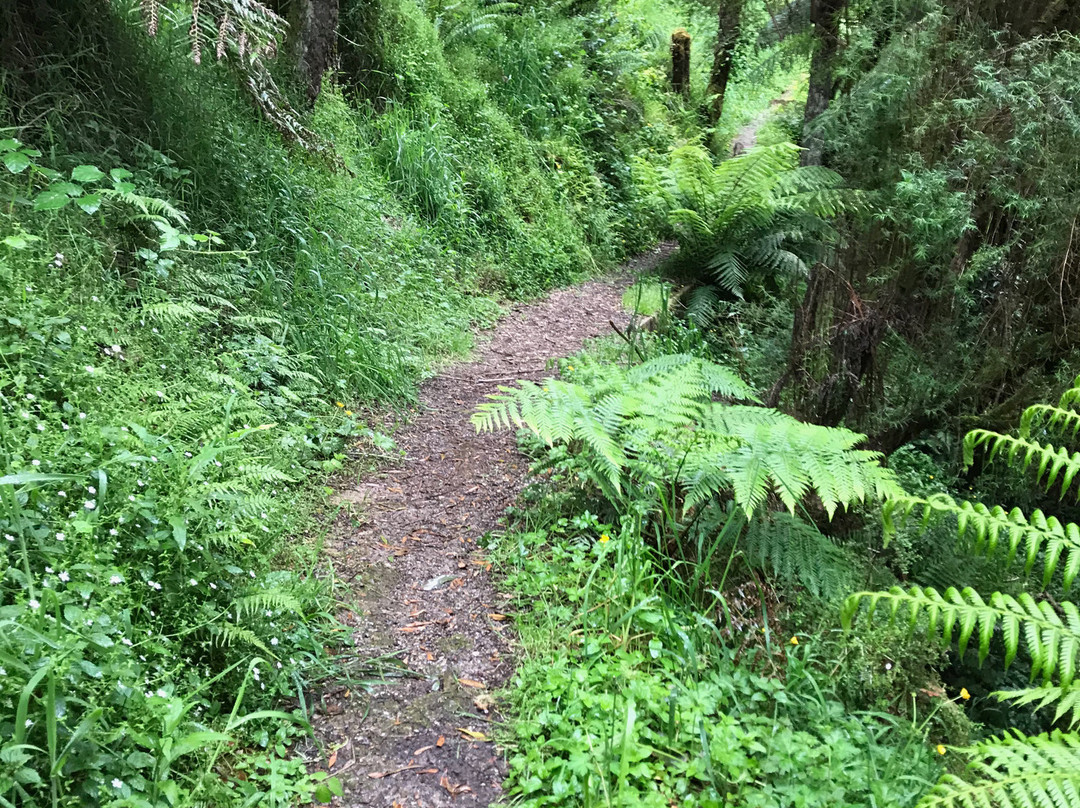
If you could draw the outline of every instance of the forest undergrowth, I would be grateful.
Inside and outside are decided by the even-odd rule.
[[[312,699],[330,678],[360,685],[381,673],[380,661],[360,658],[335,623],[336,591],[317,520],[327,476],[394,456],[393,438],[374,427],[376,410],[411,402],[419,380],[441,362],[470,350],[473,329],[494,323],[502,299],[527,297],[607,268],[657,238],[658,228],[639,196],[631,159],[663,151],[694,128],[693,112],[666,88],[667,32],[677,23],[708,31],[708,15],[677,3],[603,10],[436,8],[391,0],[373,6],[378,25],[357,31],[385,82],[356,87],[328,76],[303,130],[333,153],[290,146],[249,104],[226,63],[195,65],[187,52],[192,9],[156,7],[154,37],[146,35],[136,4],[43,9],[36,19],[4,7],[8,55],[0,98],[0,260],[3,377],[0,419],[0,805],[281,805],[332,800],[340,785],[292,752],[310,730]]]
[[[477,429],[521,428],[535,481],[488,548],[517,601],[522,660],[505,698],[515,717],[503,731],[512,801],[540,805],[763,805],[1073,806],[1080,791],[1080,744],[1074,730],[1080,618],[1068,592],[1080,567],[1076,509],[1077,345],[1080,18],[1075,5],[938,0],[890,3],[595,0],[552,4],[391,0],[0,2],[0,806],[277,806],[341,800],[342,784],[317,762],[310,722],[324,685],[364,689],[395,669],[393,660],[365,658],[335,619],[343,592],[321,547],[329,476],[352,475],[398,455],[387,416],[415,403],[417,386],[514,302],[604,271],[662,239],[678,239],[679,254],[625,296],[646,320],[560,365],[550,380],[509,385],[474,414]]]

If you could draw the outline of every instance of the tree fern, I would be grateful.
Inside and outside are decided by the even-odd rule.
[[[688,355],[664,356],[630,369],[586,364],[579,384],[551,378],[541,384],[521,382],[517,388],[504,387],[478,408],[472,420],[478,430],[526,426],[547,444],[567,444],[582,459],[597,486],[612,500],[649,499],[646,490],[674,484],[682,494],[684,508],[692,508],[724,491],[749,515],[760,508],[769,495],[776,495],[790,511],[812,491],[816,492],[830,515],[841,505],[899,492],[891,473],[880,466],[877,453],[854,448],[864,437],[851,432],[806,424],[770,409],[713,401],[714,397],[750,400],[750,390],[729,369]]]
[[[928,633],[948,643],[955,641],[961,654],[975,638],[980,662],[987,658],[992,637],[999,637],[1005,648],[1004,666],[1009,667],[1022,649],[1031,663],[1032,687],[995,693],[998,698],[1054,710],[1054,721],[1067,720],[1071,729],[1080,721],[1080,611],[1075,604],[1024,591],[1016,595],[994,592],[985,598],[973,588],[948,587],[943,593],[931,587],[904,590],[898,587],[885,592],[861,592],[848,597],[841,616],[848,629],[861,612],[870,620],[883,607],[892,622],[903,620],[912,632],[922,623]],[[989,808],[993,806],[1035,806],[1051,808],[1080,805],[1080,735],[1071,731],[1030,737],[1014,732],[963,751],[972,754],[967,780],[948,773],[918,805],[924,807]],[[895,497],[883,509],[886,540],[892,535],[897,521],[919,513],[924,523],[943,516],[955,517],[959,536],[974,534],[974,551],[989,554],[1004,552],[1010,561],[1022,552],[1029,572],[1041,561],[1044,590],[1059,570],[1067,591],[1080,571],[1080,527],[1035,510],[1028,516],[1019,510],[974,503],[958,503],[943,494],[927,498]],[[1036,479],[1048,490],[1060,480],[1059,496],[1064,499],[1080,470],[1080,455],[1065,448],[1036,438],[1058,435],[1074,439],[1080,430],[1080,378],[1061,397],[1058,405],[1036,404],[1022,414],[1018,436],[977,429],[965,436],[965,461],[970,464],[979,448],[1019,469],[1036,468]]]
[[[843,211],[861,205],[861,198],[853,192],[841,189],[838,175],[819,166],[801,168],[798,163],[799,148],[789,143],[754,148],[742,154],[714,165],[708,151],[692,144],[673,151],[669,166],[652,174],[657,203],[667,211],[668,220],[678,235],[682,249],[705,270],[712,281],[727,292],[740,297],[750,278],[805,273],[808,262],[816,256],[821,243],[832,235],[826,221]]]

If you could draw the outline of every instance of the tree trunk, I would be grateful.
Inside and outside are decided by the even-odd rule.
[[[294,42],[294,48],[297,70],[309,103],[314,103],[319,94],[324,73],[331,68],[335,56],[339,9],[339,0],[294,0],[294,6],[290,21]]]
[[[717,39],[714,51],[714,58],[707,90],[709,121],[714,124],[719,120],[722,114],[724,99],[731,72],[735,47],[740,34],[740,21],[742,9],[742,0],[721,0],[718,13],[718,22]]]
[[[810,16],[816,42],[812,58],[803,129],[803,145],[805,149],[800,158],[802,165],[821,165],[823,161],[824,139],[816,120],[828,107],[833,95],[833,66],[840,47],[839,27],[840,12],[844,5],[844,0],[811,0]]]
[[[685,96],[689,96],[690,76],[690,66],[691,38],[688,32],[682,28],[677,28],[671,36],[672,74],[672,90]]]

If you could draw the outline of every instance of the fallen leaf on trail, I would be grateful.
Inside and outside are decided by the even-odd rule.
[[[497,613],[489,613],[487,616],[491,619],[497,621],[503,621],[507,619],[507,617],[505,614]]]
[[[486,686],[483,683],[475,680],[467,679],[457,679],[458,683],[466,687],[483,689]]]
[[[463,793],[471,792],[471,788],[469,786],[462,784],[456,785],[451,783],[447,777],[443,776],[440,780],[440,785],[452,796],[456,796]]]
[[[334,750],[331,754],[328,760],[328,769],[331,769],[335,765],[337,760],[338,754],[337,750]]]
[[[435,747],[433,745],[429,745],[420,748],[414,751],[414,756],[418,756],[427,751],[428,751]]]
[[[436,590],[450,583],[456,579],[456,575],[452,573],[448,573],[431,579],[424,583],[420,588],[424,591],[431,591]]]
[[[463,736],[468,738],[468,739],[480,742],[489,742],[490,740],[485,733],[462,727],[458,727],[457,729]]]
[[[434,774],[439,772],[439,768],[429,768],[427,769],[423,769],[418,772],[422,774]]]
[[[496,700],[491,696],[487,694],[481,694],[474,699],[474,705],[480,710],[486,713],[493,707],[496,705]]]
[[[434,661],[434,657],[432,653],[431,654],[430,652],[426,654],[426,657],[427,661]]]
[[[436,746],[441,748],[444,745],[445,741],[445,737],[441,735],[440,735],[436,743]]]

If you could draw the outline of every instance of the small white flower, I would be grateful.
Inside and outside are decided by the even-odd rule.
[[[266,610],[265,614],[268,618],[272,617],[272,611],[270,610]]]
[[[162,589],[162,585],[160,583],[150,580],[146,584],[151,588],[159,591]]]
[[[57,495],[62,498],[66,498],[67,495],[65,491],[61,490],[57,492]]]
[[[61,422],[63,431],[67,431],[70,430],[70,426],[65,422]]]
[[[16,540],[15,539],[14,535],[5,532],[4,536],[5,540],[9,542],[13,542]]]
[[[46,566],[45,571],[50,574],[54,572],[53,568],[49,566]]]
[[[277,660],[276,664],[276,668],[280,670],[283,666],[281,662]]]
[[[133,642],[129,639],[125,637],[126,638],[122,638],[121,643],[129,647],[133,646]]]
[[[87,418],[87,414],[84,412],[80,412],[78,416],[79,420],[84,420]]]
[[[95,487],[93,486],[88,486],[87,491],[91,494],[96,494],[97,492]]]
[[[64,541],[66,537],[65,533],[61,532],[57,532],[56,535],[56,539],[59,541]]]
[[[31,462],[31,466],[37,467],[41,465],[41,461],[37,459],[33,459]]]
[[[27,393],[25,397],[27,401],[34,401],[35,399],[34,395],[29,393]]]
[[[133,495],[129,495],[128,498],[129,501],[134,502],[135,500],[135,496]]]
[[[36,599],[32,598],[28,602],[28,606],[33,610],[37,610],[40,606],[40,602]]]
[[[212,582],[209,585],[211,589],[215,590],[218,588],[216,584]]]
[[[157,457],[155,456],[151,456],[151,458],[150,458],[153,463],[155,463],[159,462]]]
[[[168,696],[167,692],[163,689],[158,689],[156,695],[162,698],[167,698]]]
[[[141,480],[137,480],[137,484],[140,488],[141,487],[145,486],[145,482]]]
[[[189,585],[192,586],[196,586],[197,584],[197,580],[193,578],[189,580]]]
[[[86,365],[85,369],[87,373],[92,374],[95,372],[95,368],[90,365]]]
[[[94,510],[96,507],[96,502],[93,500],[88,500],[84,502],[84,508],[88,510]]]
[[[118,532],[115,528],[111,528],[109,531],[109,535],[112,536],[117,536]]]
[[[249,571],[249,575],[251,578],[255,578],[256,577],[256,573],[253,571]]]
[[[115,344],[111,346],[113,352],[117,353],[121,353],[123,351],[122,350],[121,346]]]
[[[63,571],[58,575],[59,580],[66,583],[70,580],[69,572]]]
[[[112,787],[116,789],[121,789],[124,785],[122,781],[118,778],[114,778],[111,782]]]
[[[891,670],[893,666],[891,662],[887,662],[884,667],[885,667],[886,672]]]
[[[156,393],[157,397],[163,399],[164,395],[163,391],[158,390]]]
[[[30,719],[26,719],[24,725],[27,729],[34,725],[33,724],[34,722]]]
[[[123,583],[123,578],[119,575],[113,574],[109,579],[109,584],[113,585],[117,585]]]
[[[38,423],[36,427],[37,431],[41,432],[45,431],[46,426],[42,423]]]
[[[20,414],[23,419],[29,419],[30,417],[30,413],[26,411],[22,411]]]

